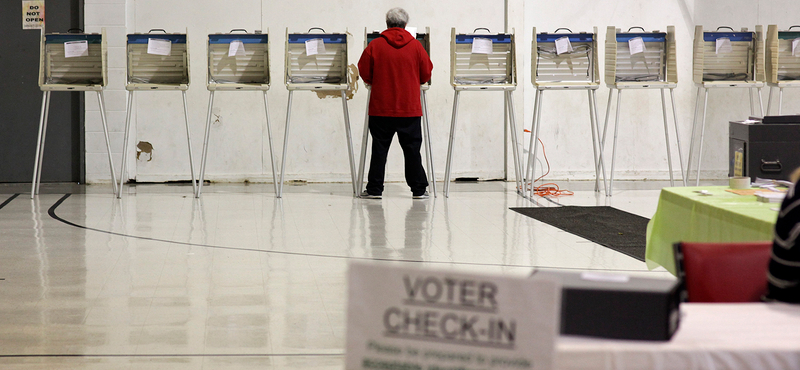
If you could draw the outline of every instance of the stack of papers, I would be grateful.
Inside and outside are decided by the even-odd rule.
[[[786,195],[785,193],[767,192],[755,192],[758,201],[768,203],[779,203],[784,199]]]

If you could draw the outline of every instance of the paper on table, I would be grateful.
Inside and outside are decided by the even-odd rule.
[[[88,49],[88,41],[84,40],[79,41],[75,41],[65,42],[64,45],[65,54],[65,58],[79,57],[84,56],[89,56]]]
[[[800,56],[800,47],[800,38],[795,38],[792,42],[792,56],[796,57]]]
[[[492,40],[487,38],[475,37],[473,40],[471,53],[475,54],[492,54],[493,44]]]
[[[569,37],[565,36],[555,40],[556,54],[559,55],[564,53],[568,53],[573,51],[573,49],[569,40]]]
[[[229,57],[234,56],[245,56],[245,48],[243,42],[240,40],[234,40],[230,42],[229,46],[228,55]]]
[[[724,54],[731,53],[732,51],[732,46],[731,42],[729,38],[719,38],[717,39],[716,40],[716,54]]]
[[[416,38],[417,34],[417,27],[407,26],[405,28],[406,32],[407,31],[414,37]]]
[[[148,38],[148,44],[147,53],[156,55],[169,56],[171,52],[171,40]]]
[[[632,55],[642,53],[646,51],[646,47],[644,42],[642,38],[640,37],[636,37],[629,40],[628,41],[630,53]]]
[[[319,38],[315,39],[305,40],[306,54],[307,56],[311,56],[323,53],[325,53],[325,47],[323,39]]]

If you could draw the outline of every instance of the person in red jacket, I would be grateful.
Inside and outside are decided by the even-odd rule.
[[[364,51],[358,63],[359,73],[366,84],[371,85],[371,93],[368,110],[369,118],[368,127],[373,140],[372,145],[372,154],[366,190],[361,196],[367,198],[380,198],[384,189],[385,166],[389,148],[395,133],[404,152],[406,182],[411,189],[413,198],[420,199],[428,197],[427,188],[428,182],[422,163],[420,152],[422,142],[421,121],[422,112],[420,98],[420,85],[430,80],[433,65],[426,51],[419,41],[405,29],[409,17],[405,10],[398,8],[393,8],[386,13],[387,30],[383,31],[380,38],[373,40]]]

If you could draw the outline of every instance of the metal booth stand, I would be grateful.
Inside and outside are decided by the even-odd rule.
[[[800,87],[800,31],[792,31],[793,28],[800,28],[800,26],[792,26],[786,31],[778,31],[777,25],[769,25],[767,30],[766,53],[766,78],[767,84],[770,88],[769,92],[767,109],[764,115],[769,115],[772,107],[772,93],[776,86],[779,90],[778,105],[778,115],[782,115],[782,100],[784,88],[795,88]]]
[[[322,28],[310,28],[308,33],[288,33],[287,27],[286,36],[285,82],[289,93],[288,100],[281,169],[280,186],[276,197],[281,198],[283,191],[293,92],[297,90],[317,91],[334,90],[340,91],[343,109],[353,192],[354,196],[358,196],[354,154],[346,95],[349,80],[347,55],[348,37],[347,33],[326,33]],[[310,33],[314,29],[322,31],[322,33]]]
[[[559,28],[553,33],[537,33],[533,27],[532,55],[532,82],[536,89],[529,156],[525,174],[525,186],[523,196],[527,190],[527,182],[530,181],[531,185],[529,196],[532,197],[534,192],[535,168],[537,158],[539,131],[541,123],[543,92],[547,90],[586,90],[588,97],[590,124],[592,135],[595,173],[595,191],[600,192],[599,179],[602,174],[606,195],[610,195],[610,190],[606,183],[603,153],[603,143],[599,136],[599,123],[596,99],[596,91],[600,85],[597,39],[597,27],[593,33],[575,33],[565,28]],[[570,33],[556,33],[561,30],[565,30]]]
[[[696,133],[697,116],[700,106],[700,97],[703,96],[700,140],[698,153],[696,186],[699,185],[705,129],[705,120],[708,96],[708,89],[713,88],[748,88],[750,97],[750,114],[754,116],[755,112],[753,89],[757,89],[759,113],[764,114],[761,92],[765,79],[764,61],[765,57],[764,36],[760,24],[754,32],[749,32],[745,28],[740,32],[735,32],[731,27],[723,26],[711,32],[704,32],[702,26],[696,26],[694,42],[693,81],[698,85],[687,167],[685,174],[688,180],[692,163],[692,155]],[[731,31],[718,31],[722,28],[727,28]]]
[[[601,141],[605,143],[606,134],[614,89],[617,89],[617,99],[616,116],[614,122],[614,139],[610,172],[609,191],[613,191],[614,172],[622,91],[626,89],[660,89],[667,157],[670,176],[670,186],[674,185],[665,94],[665,89],[669,89],[679,157],[684,187],[686,182],[683,172],[683,162],[680,146],[680,136],[678,132],[677,116],[673,89],[677,86],[678,79],[677,72],[675,31],[674,26],[667,26],[667,33],[655,31],[646,33],[642,27],[632,27],[624,34],[612,26],[608,26],[606,37],[606,62],[605,81],[610,90],[604,125],[603,135]],[[642,32],[638,33],[630,32],[635,28],[641,28]]]
[[[476,34],[478,30],[490,31],[486,28],[479,28],[474,30],[472,34],[456,34],[455,28],[451,28],[451,84],[454,89],[454,99],[444,183],[444,197],[449,197],[453,148],[456,130],[459,94],[463,91],[504,91],[505,108],[508,114],[513,150],[512,149],[516,179],[516,187],[518,194],[522,189],[521,165],[519,156],[518,141],[512,92],[516,89],[517,82],[515,37],[513,29],[511,34],[502,33],[494,34]]]
[[[227,34],[208,34],[208,78],[209,102],[199,180],[196,197],[201,196],[204,179],[211,127],[211,120],[215,91],[262,91],[266,118],[266,127],[268,136],[273,180],[276,195],[278,191],[278,184],[274,160],[273,143],[270,124],[267,92],[270,88],[269,45],[268,33],[263,35],[259,30],[252,34],[246,32],[233,34],[234,30]]]
[[[107,84],[107,48],[104,27],[99,34],[71,33],[61,34],[57,33],[45,34],[43,29],[40,46],[39,86],[43,94],[31,191],[31,198],[38,194],[40,185],[50,100],[51,91],[96,91],[107,149],[113,192],[117,193],[116,178],[110,147],[103,90]]]
[[[197,195],[197,189],[193,159],[186,93],[190,84],[188,42],[186,33],[181,34],[177,33],[168,34],[163,30],[152,29],[148,34],[127,34],[127,79],[126,90],[128,91],[127,108],[122,165],[118,198],[121,198],[122,186],[125,180],[126,159],[129,151],[130,121],[134,92],[139,91],[172,91],[179,90],[182,94],[191,178],[193,193]],[[165,34],[152,34],[153,31],[161,31]]]
[[[423,111],[422,127],[423,129],[423,139],[426,149],[426,164],[429,181],[434,197],[437,197],[435,178],[435,174],[433,162],[427,106],[427,92],[430,87],[430,80],[421,86],[421,103]],[[369,139],[368,121],[369,119],[369,105],[371,93],[370,87],[367,86],[369,94],[367,99],[364,128],[362,139],[361,153],[360,157],[357,188],[359,191],[363,190],[363,183]],[[416,38],[423,46],[430,56],[430,30],[427,26],[424,33],[416,32]],[[367,34],[365,28],[365,47],[374,40],[380,37],[380,32],[376,31]]]

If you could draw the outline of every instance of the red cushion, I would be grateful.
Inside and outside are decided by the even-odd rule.
[[[772,246],[772,242],[752,242],[748,243],[681,243],[683,258],[683,269],[689,302],[758,302],[765,293],[767,286],[767,271]]]

